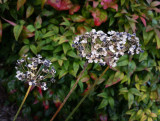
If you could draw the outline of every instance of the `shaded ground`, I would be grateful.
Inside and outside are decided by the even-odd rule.
[[[13,121],[14,116],[15,116],[17,109],[18,111],[18,106],[17,108],[16,104],[12,104],[6,105],[5,103],[7,99],[7,94],[3,87],[2,87],[0,83],[0,121]],[[19,116],[16,121],[29,121],[25,119]]]

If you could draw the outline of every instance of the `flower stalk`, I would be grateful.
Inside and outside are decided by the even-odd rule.
[[[76,81],[72,88],[69,92],[67,96],[65,98],[63,102],[59,107],[56,112],[53,116],[50,121],[53,121],[62,108],[70,96],[74,90],[79,81],[82,76],[88,65],[87,61],[84,65],[84,67],[82,71]]]
[[[107,71],[109,68],[109,66],[107,66],[107,67],[103,72],[97,80],[96,78],[96,80],[89,90],[88,89],[87,93],[80,101],[70,114],[65,121],[68,121],[71,117],[76,111],[86,98],[94,88],[97,84],[99,81]]]
[[[30,90],[32,86],[31,84],[28,88],[28,89],[22,102],[15,116],[13,121],[17,121],[16,120],[23,106],[25,101],[29,94]]]
[[[31,58],[26,56],[28,55],[24,55],[23,54],[22,59],[17,60],[17,66],[15,67],[17,71],[16,72],[16,77],[19,81],[20,80],[24,82],[27,82],[29,86],[25,96],[15,116],[13,121],[15,121],[21,110],[26,99],[29,94],[30,90],[32,86],[34,87],[36,86],[44,90],[47,90],[48,88],[46,82],[47,82],[47,78],[51,78],[50,81],[50,82],[54,83],[55,81],[54,77],[56,72],[55,68],[52,65],[51,67],[52,62],[51,64],[50,60],[44,59],[41,58],[43,57],[39,54],[35,56],[37,57],[33,57]],[[46,76],[50,75],[49,76],[49,77]]]

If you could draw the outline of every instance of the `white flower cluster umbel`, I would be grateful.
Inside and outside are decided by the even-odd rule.
[[[15,67],[17,71],[16,74],[16,78],[17,78],[22,81],[27,81],[29,85],[37,86],[43,89],[43,90],[47,90],[48,89],[46,84],[45,79],[50,78],[51,78],[50,80],[52,83],[56,81],[55,80],[54,77],[56,72],[53,66],[51,68],[51,64],[52,64],[49,60],[45,59],[43,60],[41,55],[38,54],[37,57],[33,57],[31,58],[26,56],[28,55],[23,55],[22,58],[23,59],[17,60],[17,66]]]
[[[88,63],[99,63],[100,65],[104,65],[107,63],[112,67],[116,67],[117,64],[116,64],[120,57],[127,53],[130,55],[138,54],[141,52],[143,52],[141,48],[140,49],[139,39],[140,38],[136,37],[136,34],[132,34],[125,32],[121,32],[109,31],[107,34],[102,31],[96,31],[94,28],[91,32],[87,32],[83,35],[79,35],[74,39],[74,43],[72,46],[78,50],[81,57],[85,57],[88,61]]]

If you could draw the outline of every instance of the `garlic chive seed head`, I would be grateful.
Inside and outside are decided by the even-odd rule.
[[[76,48],[78,51],[80,56],[86,58],[89,64],[90,63],[98,63],[101,65],[105,65],[107,62],[111,67],[115,67],[118,65],[116,64],[120,57],[124,55],[124,54],[135,55],[133,54],[138,54],[141,52],[143,52],[140,46],[141,46],[139,43],[139,39],[134,32],[134,34],[132,34],[125,32],[116,32],[112,30],[112,31],[107,32],[107,34],[102,31],[97,31],[94,29],[93,28],[91,32],[87,32],[83,35],[79,35],[74,39],[72,47]]]
[[[81,35],[77,36],[74,40],[74,44],[72,46],[76,48],[79,52],[79,54],[81,57],[85,57],[87,59],[88,63],[94,63],[92,62],[98,63],[102,63],[104,66],[106,63],[106,61],[105,63],[103,59],[106,55],[107,57],[107,52],[105,48],[105,46],[107,34],[106,34],[102,31],[96,31],[94,28],[91,32],[87,32],[83,35]]]
[[[37,86],[43,89],[44,90],[48,90],[47,85],[45,81],[47,78],[51,78],[51,82],[55,82],[55,81],[54,77],[56,72],[53,66],[50,65],[52,64],[49,60],[45,59],[43,60],[41,55],[39,53],[36,57],[32,57],[32,58],[26,56],[28,55],[23,55],[22,58],[23,59],[17,60],[17,66],[15,67],[17,71],[16,74],[16,78],[19,80],[23,81],[27,81],[28,84],[33,86]],[[53,80],[54,78],[54,81]]]

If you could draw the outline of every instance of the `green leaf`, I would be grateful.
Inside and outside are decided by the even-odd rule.
[[[130,61],[132,62],[129,62],[128,67],[128,74],[131,76],[135,70],[136,68],[136,63],[134,61]]]
[[[69,65],[69,61],[64,61],[65,64],[64,65],[65,70],[68,70]]]
[[[64,76],[69,72],[65,70],[61,70],[59,73],[59,79]]]
[[[55,48],[51,45],[47,45],[43,47],[42,46],[42,50],[53,50]]]
[[[115,20],[115,18],[111,16],[109,24],[110,27],[114,22]]]
[[[106,92],[103,92],[97,95],[97,96],[105,98],[109,98],[108,97]]]
[[[89,75],[83,75],[80,79],[80,81],[85,82],[89,81],[90,78]]]
[[[108,101],[112,109],[113,109],[114,105],[114,99],[111,97],[109,97]]]
[[[62,48],[63,46],[63,50],[66,55],[67,51],[71,49],[70,45],[67,43],[63,43]]]
[[[70,26],[70,22],[64,17],[63,18],[65,22],[62,22],[60,25]]]
[[[132,109],[126,112],[127,115],[132,115],[135,111],[135,109]]]
[[[140,121],[146,121],[147,117],[147,116],[143,114]]]
[[[63,60],[58,60],[59,65],[62,66],[63,64]]]
[[[117,63],[117,66],[124,66],[128,65],[129,61],[128,59],[128,55],[125,55],[121,57],[120,58]]]
[[[73,50],[71,50],[67,52],[67,55],[72,57],[75,58],[79,58]]]
[[[81,80],[80,82],[79,80],[78,84],[80,87],[82,93],[84,89],[84,86]]]
[[[2,39],[2,23],[0,19],[0,43]]]
[[[122,16],[122,13],[115,13],[117,14],[113,17],[118,17]]]
[[[36,46],[32,44],[31,46],[30,44],[30,48],[32,52],[36,55],[37,54],[37,50]]]
[[[71,82],[70,91],[72,89],[75,83],[75,81],[73,79]],[[75,87],[76,90],[77,86],[77,84]]]
[[[30,32],[34,32],[35,30],[34,26],[32,25],[28,25],[27,28]]]
[[[134,101],[134,97],[132,93],[129,92],[128,95],[128,105],[129,109],[130,109]]]
[[[14,25],[13,31],[15,39],[18,40],[19,37],[21,32],[22,32],[23,26],[21,25],[16,25],[15,27]]]
[[[151,117],[150,118],[149,116],[147,121],[153,121]]]
[[[138,96],[141,96],[141,93],[139,92],[140,91],[135,88],[130,88],[129,91],[131,93]]]
[[[140,108],[140,111],[139,109],[136,115],[136,119],[140,119],[142,116],[143,112]]]
[[[160,48],[160,38],[156,35],[157,47],[159,50]]]
[[[81,22],[85,21],[85,18],[83,16],[74,14],[74,15],[71,16],[72,21],[75,22]]]
[[[29,45],[24,45],[26,46],[23,46],[19,52],[20,57],[21,56],[29,51]]]
[[[145,53],[140,53],[139,59],[139,63],[140,62],[144,60],[147,60],[148,54],[147,52],[143,52]]]
[[[131,21],[129,23],[131,27],[133,32],[135,32],[136,28],[136,23]]]
[[[122,87],[119,91],[121,95],[122,94],[129,92],[128,91],[127,87],[123,88]]]
[[[99,109],[101,109],[107,106],[108,104],[108,100],[107,99],[103,99],[98,108]]]
[[[34,12],[34,8],[31,6],[30,5],[27,9],[26,14],[26,18],[30,17],[33,13]]]
[[[121,7],[125,2],[125,0],[121,0]]]
[[[75,62],[73,64],[73,69],[75,73],[75,77],[77,73],[77,72],[79,69],[79,63]]]
[[[38,39],[39,35],[39,31],[36,31],[35,34],[35,41]]]
[[[62,26],[60,26],[60,31],[62,35],[65,31],[64,27]]]
[[[29,42],[30,44],[29,39],[25,39],[24,41],[23,39],[24,44],[29,44]]]
[[[153,38],[154,32],[155,31],[146,32],[146,30],[143,30],[143,34],[144,44],[147,45],[149,41]]]
[[[48,32],[41,37],[44,38],[50,37],[56,34],[55,33],[54,31],[50,31]]]
[[[49,20],[49,22],[54,24],[57,25],[59,24],[59,21],[55,18],[53,18]]]

